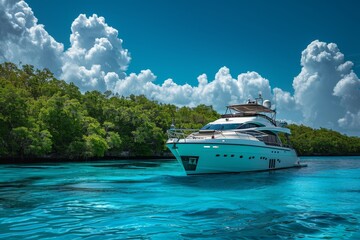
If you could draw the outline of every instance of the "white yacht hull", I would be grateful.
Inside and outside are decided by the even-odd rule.
[[[232,173],[239,172],[262,171],[296,167],[301,166],[298,160],[296,153],[293,149],[289,148],[273,146],[269,146],[262,143],[254,143],[254,141],[233,141],[225,140],[183,141],[177,142],[168,141],[167,145],[178,161],[182,166],[187,175],[217,173]]]

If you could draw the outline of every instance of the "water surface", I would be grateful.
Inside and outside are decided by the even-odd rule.
[[[185,177],[177,162],[171,160],[163,161],[156,160],[130,161],[107,161],[84,163],[64,163],[13,165],[0,165],[0,239],[7,239],[240,239],[360,239],[360,157],[326,157],[321,158],[301,158],[309,164],[307,168],[255,173],[207,175]]]

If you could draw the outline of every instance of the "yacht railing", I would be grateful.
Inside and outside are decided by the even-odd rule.
[[[179,141],[181,139],[185,139],[191,134],[200,130],[198,129],[177,129],[173,128],[168,130],[167,131],[168,138],[169,140],[171,139],[177,141]]]
[[[209,130],[189,129],[170,129],[168,130],[167,131],[168,139],[174,141],[178,142],[180,139],[184,139],[185,142],[187,138],[188,139],[202,139],[213,138],[217,135],[220,135],[225,138],[227,137],[223,134],[223,131],[215,130]]]

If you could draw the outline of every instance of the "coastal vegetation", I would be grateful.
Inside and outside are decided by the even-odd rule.
[[[12,63],[2,63],[0,67],[0,157],[5,158],[49,157],[56,158],[81,159],[96,157],[113,156],[160,156],[166,151],[165,142],[167,138],[166,131],[175,120],[177,127],[190,128],[199,128],[206,123],[218,117],[218,113],[208,106],[200,105],[194,108],[184,107],[179,108],[173,105],[160,103],[150,100],[143,96],[133,96],[126,97],[115,95],[109,91],[102,93],[95,91],[81,93],[75,85],[55,78],[53,74],[47,69],[39,70],[30,65],[24,65],[21,69]]]
[[[167,138],[166,131],[174,122],[178,128],[200,128],[205,124],[218,118],[219,114],[210,106],[202,105],[191,108],[159,103],[148,99],[144,96],[135,96],[123,97],[108,91],[103,93],[96,91],[90,91],[83,93],[73,84],[55,78],[53,73],[46,69],[39,70],[30,65],[24,65],[20,68],[12,63],[2,63],[0,67],[0,158],[4,159],[11,158],[18,159],[41,158],[68,159],[84,159],[117,156],[161,156],[167,153],[165,143]],[[360,155],[360,137],[349,137],[328,129],[321,129],[315,130],[306,126],[288,125],[292,131],[291,142],[300,155]]]
[[[318,129],[314,129],[303,125],[298,125],[292,124],[287,127],[291,130],[290,140],[293,146],[297,151],[298,154],[302,156],[319,155],[325,156],[342,155],[360,155],[360,138],[352,136],[347,136],[335,131],[323,128]]]

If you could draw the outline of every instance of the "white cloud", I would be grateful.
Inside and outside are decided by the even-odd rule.
[[[162,85],[158,85],[154,83],[156,76],[149,70],[144,70],[138,75],[133,73],[124,79],[116,82],[114,91],[122,95],[127,96],[131,94],[142,94],[151,99],[157,100],[161,102],[175,104],[181,106],[195,106],[203,103],[208,105],[212,105],[217,110],[221,112],[225,111],[225,106],[229,104],[240,103],[247,101],[247,99],[257,97],[260,92],[267,98],[271,97],[269,81],[258,74],[254,72],[242,73],[235,79],[232,77],[228,68],[223,67],[215,74],[215,79],[209,82],[205,73],[198,77],[198,86],[190,86],[189,84],[179,85],[175,83],[172,79],[166,79]]]
[[[16,63],[31,64],[39,68],[48,68],[56,74],[60,74],[62,62],[63,44],[56,42],[53,37],[48,34],[43,25],[36,23],[39,22],[26,2],[22,1],[8,0],[0,0],[0,61],[10,61]]]
[[[156,77],[149,69],[145,70],[142,70],[140,74],[131,73],[131,74],[123,79],[120,80],[120,79],[116,81],[114,91],[115,92],[119,94],[124,96],[128,96],[132,94],[138,95],[143,94],[148,96],[145,86],[149,85],[153,81],[157,78]]]
[[[303,122],[302,118],[303,120],[302,114],[300,108],[295,102],[294,96],[292,96],[290,92],[285,91],[279,88],[275,87],[273,90],[273,107],[276,108],[277,114],[277,118],[287,122],[290,123],[302,124]]]
[[[70,37],[71,47],[64,53],[64,64],[62,68],[63,73],[61,77],[78,85],[83,91],[96,89],[101,91],[112,90],[115,85],[116,80],[126,77],[125,72],[131,59],[128,50],[122,47],[122,41],[118,36],[118,31],[107,25],[103,17],[99,17],[95,14],[87,18],[85,14],[80,14],[73,22],[71,28],[72,33]]]
[[[288,110],[286,111],[292,110],[296,107],[294,98],[290,93],[279,88],[274,87],[276,88],[273,89],[274,97],[274,103],[279,106],[280,109]]]
[[[345,116],[339,119],[338,122],[339,124],[343,129],[359,131],[360,127],[360,111],[359,111],[356,113],[352,113],[348,111],[349,112],[346,112]],[[358,132],[355,132],[353,133],[358,135]]]
[[[223,67],[215,74],[215,79],[206,85],[198,85],[197,91],[199,92],[198,97],[198,103],[202,103],[209,104],[213,105],[215,109],[220,110],[224,109],[224,106],[231,104],[235,104],[242,103],[246,102],[249,98],[252,99],[258,96],[261,92],[264,98],[271,98],[270,88],[269,81],[257,73],[253,72],[242,73],[238,75],[236,79],[232,77],[229,68]],[[201,101],[206,98],[205,102]]]
[[[295,91],[294,98],[297,105],[301,110],[303,114],[305,123],[314,127],[326,127],[338,130],[346,130],[354,131],[359,130],[359,119],[358,117],[360,109],[359,101],[360,99],[360,81],[356,74],[352,71],[353,63],[344,60],[344,55],[341,53],[336,44],[332,43],[327,43],[316,40],[309,44],[306,49],[302,52],[301,62],[302,68],[300,74],[294,78],[293,85]]]
[[[356,74],[352,71],[348,70],[349,73],[343,74],[343,76],[341,80],[336,84],[333,90],[333,95],[341,98],[341,106],[345,109],[349,111],[355,112],[360,110],[360,83],[359,79]]]

